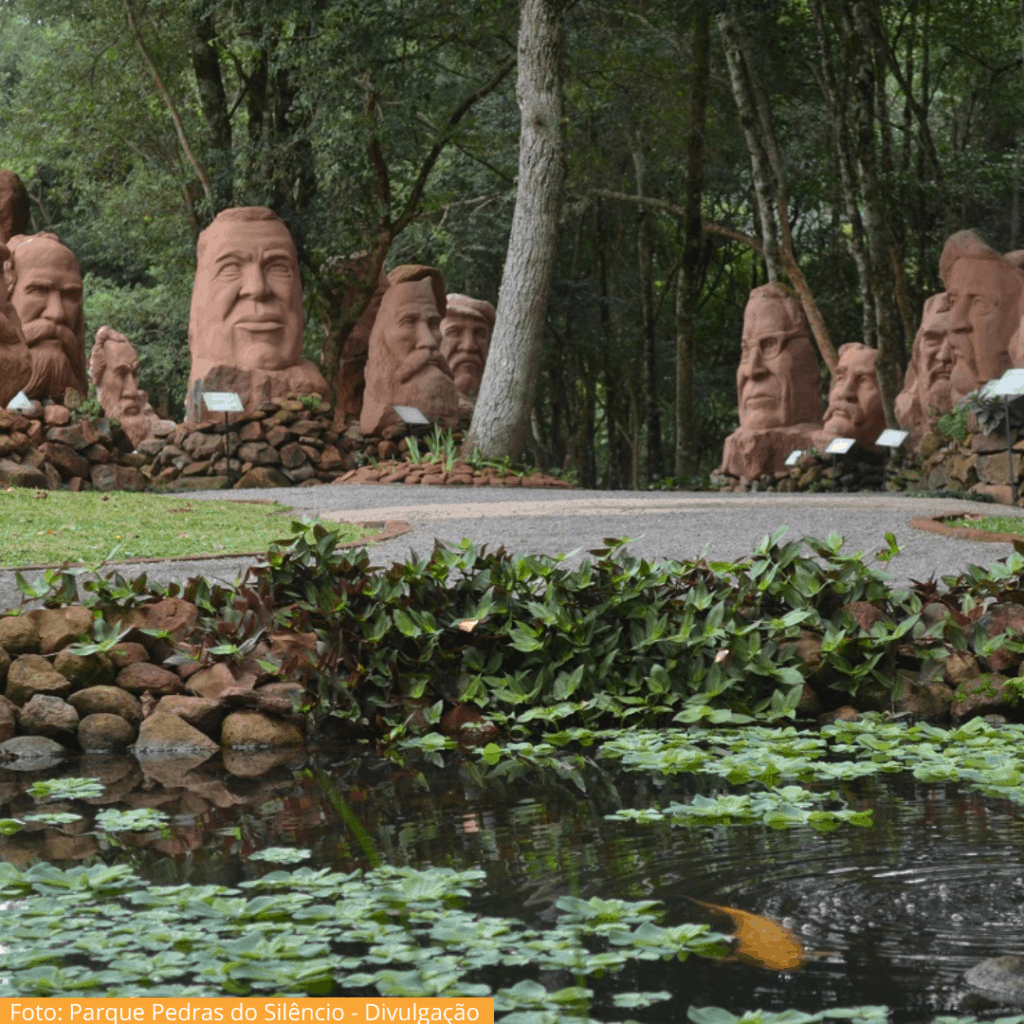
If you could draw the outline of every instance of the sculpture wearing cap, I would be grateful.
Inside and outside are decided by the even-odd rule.
[[[185,418],[196,421],[211,417],[200,398],[202,391],[236,391],[248,412],[264,401],[296,394],[327,394],[327,384],[316,365],[301,356],[304,324],[300,273],[295,245],[287,226],[273,211],[263,207],[242,207],[223,210],[198,237],[197,262],[189,321],[189,342],[192,359]]]
[[[490,302],[473,298],[459,293],[448,293],[446,312],[441,324],[441,352],[453,373],[456,386],[461,393],[470,398],[475,398],[478,393],[489,348],[490,333],[495,323],[495,308]]]
[[[63,402],[66,388],[73,388],[85,396],[88,390],[85,362],[82,276],[77,260],[55,234],[43,232],[32,236],[16,235],[7,242],[10,256],[4,263],[4,273],[12,304],[19,317],[32,362],[32,375],[23,389],[29,397]]]
[[[446,311],[445,283],[442,273],[435,268],[421,265],[403,265],[388,273],[389,286],[384,292],[369,340],[360,428],[364,435],[378,435],[389,426],[401,424],[401,420],[392,407],[399,405],[417,407],[429,420],[447,426],[456,426],[464,406],[451,370],[441,353],[441,323]]]
[[[161,419],[148,401],[147,393],[139,388],[138,381],[139,361],[135,348],[126,336],[103,325],[96,333],[90,356],[89,374],[97,390],[97,396],[105,415],[118,420],[132,443],[137,446],[149,436],[157,424],[174,425]]]
[[[820,396],[821,375],[805,318],[800,304],[776,284],[771,283],[752,290],[745,310],[741,359],[737,372],[737,392],[740,427],[725,441],[722,471],[733,476],[749,479],[781,470],[789,450],[805,446],[808,433],[821,427],[822,405]]]
[[[915,337],[903,387],[894,404],[895,415],[900,427],[909,432],[913,444],[917,444],[938,416],[950,411],[953,407],[951,385],[956,350],[949,332],[949,304],[945,292],[930,296],[924,303],[920,327]]]
[[[0,409],[4,408],[28,383],[32,374],[32,361],[30,352],[25,342],[19,318],[8,298],[6,281],[0,278]],[[9,250],[0,242],[0,266],[9,258]]]
[[[940,260],[940,275],[945,286],[949,305],[949,332],[954,350],[954,363],[950,380],[950,398],[953,405],[991,379],[999,377],[1012,364],[1008,346],[1019,325],[1024,306],[1024,274],[1015,263],[991,249],[973,230],[957,232],[946,240]]]

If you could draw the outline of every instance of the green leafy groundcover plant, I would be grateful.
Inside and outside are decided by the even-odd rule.
[[[363,733],[401,739],[415,722],[431,726],[452,703],[476,705],[497,725],[534,733],[574,727],[655,726],[696,723],[723,725],[794,718],[809,670],[798,654],[798,642],[809,633],[820,640],[819,675],[854,699],[863,687],[896,691],[897,665],[935,674],[952,651],[1024,651],[1024,639],[1008,634],[989,638],[979,626],[959,626],[954,615],[923,621],[922,607],[937,598],[966,611],[985,601],[1024,602],[1024,556],[1017,553],[985,570],[973,565],[961,576],[895,590],[883,568],[899,549],[891,533],[875,567],[859,553],[843,554],[841,536],[782,543],[784,529],[760,542],[749,559],[733,562],[653,563],[627,553],[628,539],[611,540],[574,570],[558,558],[491,552],[465,541],[454,549],[438,544],[430,555],[386,568],[373,566],[366,550],[341,550],[336,532],[309,522],[293,524],[293,538],[270,545],[265,561],[232,587],[214,587],[202,578],[155,592],[143,578],[84,583],[88,601],[110,622],[119,608],[141,604],[167,592],[197,603],[202,617],[193,639],[217,656],[242,657],[267,633],[312,634],[317,643],[265,668],[308,684],[315,715],[343,719]],[[75,572],[51,572],[39,586],[18,579],[28,597],[59,603],[80,599]],[[845,607],[852,602],[870,602],[885,618],[864,631]]]

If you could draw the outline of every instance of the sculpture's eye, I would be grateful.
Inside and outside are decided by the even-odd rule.
[[[761,339],[760,347],[763,357],[768,358],[772,358],[776,357],[781,353],[784,343],[784,339],[779,336],[768,336]]]
[[[282,259],[271,262],[266,269],[266,273],[270,276],[285,278],[291,278],[293,275],[293,269],[291,263]]]
[[[977,313],[984,315],[991,313],[994,308],[994,303],[986,296],[977,295],[972,298],[972,310]]]
[[[220,264],[217,271],[217,276],[224,278],[231,278],[239,276],[241,272],[241,264],[237,261],[231,260]]]

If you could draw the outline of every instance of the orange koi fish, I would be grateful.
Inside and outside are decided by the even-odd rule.
[[[731,938],[736,942],[732,957],[746,963],[771,970],[797,970],[809,956],[801,942],[794,933],[771,919],[742,910],[690,898],[693,902],[714,912],[727,916],[732,920],[735,930]]]

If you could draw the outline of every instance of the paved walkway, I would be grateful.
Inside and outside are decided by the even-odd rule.
[[[903,549],[889,570],[899,582],[961,572],[970,563],[986,565],[1011,553],[1010,544],[961,541],[909,527],[910,518],[967,509],[1024,515],[1024,510],[965,502],[887,494],[724,494],[713,492],[620,492],[388,486],[353,484],[265,491],[206,492],[188,496],[190,500],[275,500],[301,513],[342,521],[404,520],[412,527],[408,533],[379,545],[373,553],[376,565],[429,553],[435,539],[454,545],[464,538],[494,547],[554,555],[577,551],[571,562],[577,563],[606,538],[631,536],[630,550],[650,559],[683,559],[735,560],[745,557],[765,535],[785,526],[787,539],[839,533],[847,539],[846,550],[871,554],[885,546],[884,535],[892,531]],[[184,580],[199,573],[213,581],[231,582],[253,559],[229,558],[123,566],[120,570],[129,576],[145,570],[153,581]],[[0,572],[0,609],[19,602],[12,572]],[[181,503],[182,494],[169,499]]]

